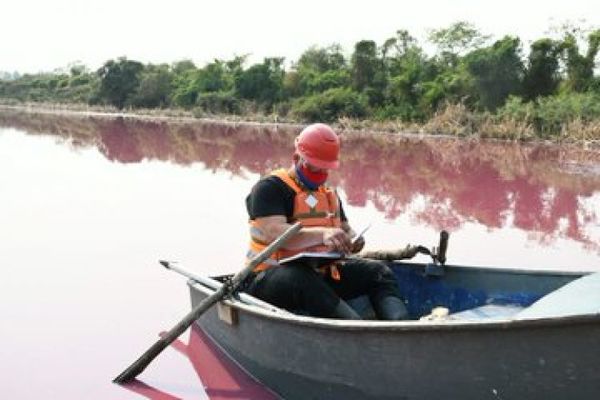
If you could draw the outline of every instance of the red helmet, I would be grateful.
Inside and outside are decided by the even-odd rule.
[[[295,148],[297,153],[310,164],[318,168],[329,169],[336,169],[339,165],[338,159],[340,147],[340,141],[337,135],[329,125],[318,123],[305,127],[295,140]]]

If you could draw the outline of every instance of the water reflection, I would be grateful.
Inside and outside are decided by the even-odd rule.
[[[274,400],[278,398],[271,391],[256,381],[241,368],[238,364],[234,362],[197,326],[193,325],[190,331],[188,344],[180,340],[176,340],[170,345],[174,348],[190,362],[203,385],[206,393],[210,400],[249,399]],[[130,383],[123,385],[126,389],[152,400],[173,400],[181,398],[157,388],[137,379]]]
[[[151,400],[181,400],[181,398],[170,394],[162,390],[160,390],[137,379],[132,382],[122,387],[126,388],[132,392]]]
[[[465,223],[474,222],[491,229],[517,228],[530,233],[530,238],[546,244],[563,237],[582,243],[588,249],[598,251],[599,245],[589,233],[599,225],[597,213],[600,189],[600,152],[579,148],[539,144],[526,145],[433,138],[356,135],[344,136],[342,168],[333,179],[345,193],[349,205],[361,207],[371,203],[390,220],[407,213],[413,222],[437,229],[459,230]],[[213,171],[223,170],[242,177],[249,172],[262,174],[276,167],[290,163],[293,138],[298,131],[297,127],[188,121],[170,122],[94,116],[61,116],[53,114],[37,114],[0,110],[0,126],[19,128],[30,133],[54,135],[75,148],[94,146],[108,159],[120,163],[136,163],[146,159],[166,161],[182,165],[200,162]]]

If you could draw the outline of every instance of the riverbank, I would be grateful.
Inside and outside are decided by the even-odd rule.
[[[333,125],[338,132],[345,134],[376,134],[446,136],[469,139],[492,139],[523,142],[550,142],[560,144],[577,144],[589,148],[600,148],[600,121],[588,121],[576,120],[564,122],[561,127],[561,134],[547,137],[540,137],[531,124],[511,117],[500,117],[485,113],[472,112],[461,104],[447,106],[424,123],[404,122],[399,120],[385,121],[360,120],[348,118],[339,118]],[[116,117],[140,119],[140,120],[193,121],[235,125],[257,125],[272,128],[300,129],[305,123],[276,115],[252,114],[243,115],[209,114],[196,109],[188,110],[177,108],[147,109],[131,109],[121,110],[108,106],[91,106],[87,104],[9,101],[0,98],[0,108],[44,114],[61,114],[91,116],[112,118]]]

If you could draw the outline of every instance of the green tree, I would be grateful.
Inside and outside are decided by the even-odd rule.
[[[480,106],[486,109],[493,110],[502,105],[509,95],[518,95],[520,91],[524,72],[524,68],[520,53],[520,39],[507,36],[488,47],[476,50],[465,56],[464,60],[467,70],[471,74],[476,92],[476,97]]]
[[[197,71],[194,67],[194,69],[189,69],[181,70],[173,76],[173,87],[171,95],[172,103],[177,106],[185,108],[191,108],[195,103],[198,95],[198,91],[194,86],[194,81]]]
[[[228,72],[226,63],[220,60],[216,60],[213,62],[208,64],[203,68],[200,69],[196,74],[194,86],[199,93],[223,91],[233,88],[233,78]]]
[[[269,111],[273,104],[281,100],[283,92],[283,84],[285,72],[283,68],[283,58],[265,58],[261,64],[256,64],[242,72],[235,78],[235,91],[241,98],[255,101],[258,104],[263,106]]]
[[[433,80],[438,72],[435,64],[429,60],[415,38],[407,30],[398,30],[395,37],[386,40],[381,49],[382,64],[386,75],[387,84],[384,90],[385,103],[377,112],[377,119],[401,118],[403,120],[418,120],[423,119],[430,105],[423,105],[423,97],[429,81]]]
[[[291,111],[292,114],[306,121],[324,121],[331,122],[336,120],[341,117],[347,117],[360,118],[365,117],[368,113],[368,98],[363,94],[358,93],[349,88],[335,88],[314,95],[301,98],[295,101]]]
[[[243,55],[241,56],[236,56],[232,59],[225,62],[229,74],[233,77],[234,81],[244,72],[244,66],[247,60],[248,55]]]
[[[139,107],[151,108],[166,107],[170,104],[170,95],[172,91],[172,85],[173,75],[168,66],[164,65],[156,66],[148,65],[140,75],[139,85],[131,101],[132,105]]]
[[[113,105],[119,109],[122,109],[127,104],[138,89],[140,73],[145,69],[142,64],[136,61],[128,60],[123,56],[116,61],[112,60],[107,61],[97,72],[100,79],[99,98],[109,104]]]
[[[396,35],[393,37],[386,40],[383,45],[381,51],[382,57],[385,61],[388,57],[393,58],[398,58],[403,56],[409,52],[419,48],[417,41],[410,33],[406,30],[401,29],[396,31]]]
[[[435,44],[438,49],[438,56],[449,66],[455,67],[458,63],[459,57],[482,46],[490,37],[483,34],[471,23],[464,21],[459,21],[445,28],[434,30],[430,30],[428,34],[428,39],[431,43]]]
[[[399,57],[394,60],[392,71],[387,88],[385,93],[388,113],[392,110],[396,110],[392,113],[404,120],[412,120],[420,118],[418,104],[422,96],[423,82],[427,69],[426,65],[426,60],[422,53],[415,48],[407,51]],[[392,115],[386,115],[386,117],[392,117]]]
[[[461,64],[455,68],[449,69],[443,69],[439,72],[433,75],[433,78],[422,83],[422,95],[419,106],[421,118],[425,118],[430,116],[442,106],[449,103],[454,104],[460,103],[465,105],[470,108],[474,107],[477,101],[473,76],[467,70],[465,66]]]
[[[177,67],[173,83],[173,87],[172,100],[175,105],[186,108],[191,108],[197,104],[199,96],[206,93],[217,92],[229,92],[233,90],[236,78],[242,73],[245,57],[237,57],[228,61],[216,60],[199,69],[192,68],[189,63]]]
[[[292,96],[297,96],[318,93],[325,91],[332,88],[348,86],[350,83],[350,75],[346,65],[346,61],[339,45],[330,45],[332,46],[322,48],[316,47],[311,47],[301,55],[298,62],[294,65],[294,69],[285,80],[285,87],[287,92]]]
[[[358,91],[362,91],[369,87],[373,87],[375,83],[375,77],[380,67],[380,61],[377,56],[377,46],[374,41],[364,40],[356,43],[354,52],[351,59],[352,77],[353,88]]]
[[[559,56],[562,50],[562,44],[550,39],[544,38],[534,42],[531,47],[528,59],[528,64],[525,72],[523,84],[523,97],[527,100],[532,100],[542,96],[546,96],[554,94],[560,82],[559,63]]]
[[[334,44],[327,47],[318,47],[314,46],[305,51],[300,57],[295,66],[295,70],[302,70],[306,69],[315,71],[321,73],[334,70],[339,70],[345,68],[346,63],[341,46],[338,44]]]
[[[388,76],[385,64],[380,54],[380,52],[375,42],[368,40],[364,40],[356,43],[354,52],[351,58],[352,84],[352,88],[367,95],[369,99],[369,105],[375,108],[381,106],[385,100],[384,92],[388,82]]]
[[[430,30],[428,34],[428,39],[437,46],[440,52],[446,52],[459,55],[474,50],[482,45],[489,39],[489,35],[484,35],[471,23],[464,21],[458,21],[446,28],[434,30]]]
[[[567,70],[567,79],[565,83],[567,90],[578,92],[586,91],[594,81],[595,60],[600,47],[600,29],[590,33],[588,36],[587,52],[583,56],[580,52],[576,37],[573,33],[569,32],[565,35],[562,45],[565,50],[565,54]]]
[[[172,72],[176,75],[181,75],[187,72],[187,71],[191,71],[196,70],[196,66],[195,65],[191,60],[185,59],[186,60],[181,60],[173,63],[171,67]]]
[[[89,73],[89,72],[88,68],[84,65],[78,62],[77,62],[70,65],[69,66],[69,71],[71,76],[76,76],[83,75]]]

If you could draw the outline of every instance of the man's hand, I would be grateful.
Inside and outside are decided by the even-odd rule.
[[[323,241],[324,245],[328,247],[330,251],[340,252],[346,254],[351,253],[353,249],[353,246],[349,235],[343,230],[339,228],[327,228],[323,234]]]
[[[412,259],[415,255],[419,253],[424,254],[431,254],[429,250],[423,246],[419,245],[417,246],[407,245],[404,250],[400,253],[402,255],[398,258],[401,259]]]
[[[360,252],[363,248],[365,244],[365,241],[364,236],[360,236],[355,240],[353,241],[352,252],[352,253],[356,253]]]

